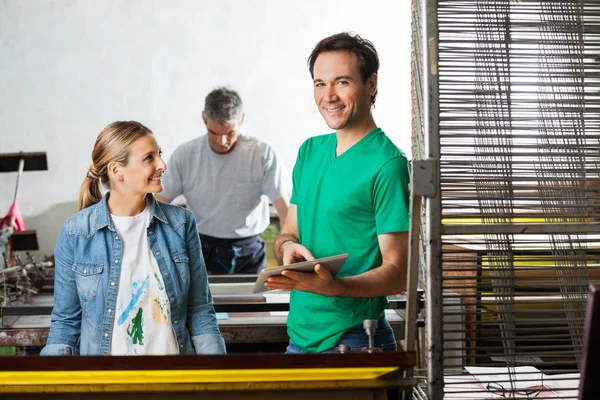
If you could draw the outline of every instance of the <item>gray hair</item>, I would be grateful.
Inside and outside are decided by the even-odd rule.
[[[222,125],[241,122],[243,114],[243,106],[241,98],[238,93],[225,87],[219,87],[208,94],[205,99],[204,116],[208,119],[217,122]]]

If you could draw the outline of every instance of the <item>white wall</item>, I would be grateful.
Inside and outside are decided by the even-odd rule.
[[[111,121],[127,119],[139,120],[153,130],[167,158],[178,145],[205,132],[200,115],[205,95],[215,86],[228,85],[239,91],[245,103],[246,118],[242,131],[271,143],[291,173],[298,148],[307,137],[329,132],[313,102],[311,80],[305,62],[316,41],[341,31],[354,31],[373,41],[380,54],[379,92],[375,114],[376,121],[400,148],[410,155],[410,0],[153,0],[0,0],[0,153],[23,151],[47,151],[49,171],[24,173],[18,198],[28,229],[37,229],[42,254],[51,255],[61,225],[75,211],[79,187],[91,162],[91,152],[96,135]],[[16,179],[16,173],[0,174],[0,216],[10,207]]]

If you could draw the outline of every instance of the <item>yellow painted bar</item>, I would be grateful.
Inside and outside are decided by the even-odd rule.
[[[398,367],[371,367],[369,368],[334,368],[290,369],[279,370],[273,369],[239,370],[187,370],[95,371],[38,371],[0,372],[0,393],[95,393],[118,392],[170,392],[262,390],[285,389],[296,389],[386,387],[391,383],[376,379],[394,371],[398,371]]]
[[[454,216],[450,217],[446,217],[442,218],[442,224],[457,224],[472,225],[491,224],[484,222],[485,217],[472,217],[462,218],[458,216]],[[549,218],[539,217],[532,218],[514,217],[509,218],[503,218],[503,223],[545,223],[552,219],[556,220],[558,218],[548,217]],[[573,221],[579,221],[582,219],[579,217],[577,218],[572,218]],[[593,218],[585,218],[589,221],[593,221]]]
[[[0,393],[31,392],[85,392],[130,391],[172,391],[180,384],[185,384],[177,390],[214,390],[233,389],[231,383],[238,383],[247,388],[257,383],[268,383],[272,386],[283,387],[287,382],[297,386],[301,382],[312,382],[311,387],[316,382],[325,382],[327,387],[335,387],[337,382],[343,385],[343,381],[366,381],[373,380],[398,369],[398,367],[368,367],[366,368],[332,368],[278,369],[210,370],[140,370],[126,371],[122,370],[112,371],[30,371],[0,372]],[[257,385],[264,388],[266,385]]]

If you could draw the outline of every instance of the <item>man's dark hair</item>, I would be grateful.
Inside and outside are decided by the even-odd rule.
[[[342,51],[350,52],[356,55],[358,60],[358,64],[363,83],[366,83],[367,79],[373,74],[378,72],[379,66],[379,60],[377,52],[373,43],[368,40],[362,38],[356,34],[351,34],[347,32],[342,32],[323,39],[316,45],[308,59],[309,72],[314,80],[314,65],[317,58],[320,54],[325,52]],[[371,104],[375,104],[377,90],[371,97]]]

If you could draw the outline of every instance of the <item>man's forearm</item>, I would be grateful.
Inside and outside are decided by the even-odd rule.
[[[299,243],[299,240],[297,236],[291,233],[280,233],[276,238],[273,247],[275,255],[279,262],[283,262],[283,248],[286,243],[290,242],[295,243]]]
[[[343,297],[351,297],[364,298],[386,296],[397,294],[402,292],[406,287],[406,280],[407,278],[406,269],[390,263],[385,263],[381,266],[359,275],[337,279],[335,285],[332,286],[333,293],[327,295]]]

